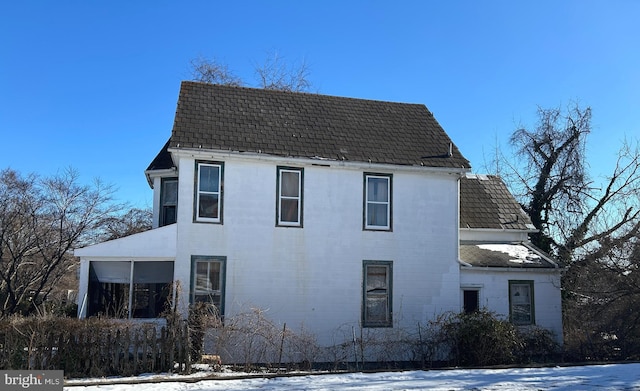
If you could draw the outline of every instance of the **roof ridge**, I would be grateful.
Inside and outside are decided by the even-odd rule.
[[[215,88],[223,88],[240,90],[242,89],[250,91],[254,91],[278,94],[288,94],[312,96],[341,99],[352,100],[364,102],[378,102],[387,104],[408,105],[413,105],[427,108],[427,111],[432,115],[434,114],[428,109],[424,103],[412,102],[402,102],[368,98],[361,98],[321,93],[319,92],[297,91],[293,91],[246,86],[240,86],[220,84],[189,80],[184,80],[180,82],[183,84],[190,83],[205,86],[211,86]]]

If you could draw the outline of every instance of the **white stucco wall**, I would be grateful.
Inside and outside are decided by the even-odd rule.
[[[292,161],[279,163],[272,160],[246,159],[235,156],[211,156],[210,160],[224,162],[223,224],[193,223],[193,202],[195,157],[182,155],[179,160],[179,197],[177,247],[175,277],[186,290],[182,298],[187,299],[192,255],[226,256],[225,316],[255,308],[265,310],[269,318],[292,329],[303,327],[316,335],[320,344],[332,344],[332,333],[343,325],[359,326],[361,317],[363,260],[393,260],[393,309],[394,327],[415,328],[416,324],[444,311],[459,310],[460,300],[459,267],[457,262],[458,228],[457,174],[413,169],[387,170],[363,167],[344,167],[339,162],[327,167]],[[363,172],[393,173],[393,232],[363,231]],[[276,165],[286,165],[304,168],[303,228],[276,227]]]
[[[460,276],[460,281],[461,290],[467,288],[479,288],[480,293],[479,297],[480,305],[507,318],[509,314],[509,280],[532,280],[534,284],[535,325],[551,330],[555,335],[557,341],[562,343],[562,310],[560,282],[561,273],[559,269],[522,269],[490,268],[469,268],[463,267]]]

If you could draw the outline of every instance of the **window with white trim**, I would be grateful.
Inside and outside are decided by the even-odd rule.
[[[362,323],[363,327],[392,327],[392,261],[369,261],[365,260],[363,263],[363,296]]]
[[[190,299],[191,303],[202,302],[211,304],[217,309],[217,313],[222,316],[224,312],[225,265],[226,261],[226,257],[214,256],[192,256],[191,283],[191,295]]]
[[[535,324],[534,290],[534,284],[532,280],[509,280],[509,292],[510,316],[511,322],[517,325],[531,325]]]
[[[391,188],[392,190],[392,176],[387,174],[369,174],[365,173],[364,188],[364,229],[369,230],[391,230],[391,221],[392,217],[391,213],[392,205],[391,201],[392,197]]]
[[[291,226],[302,227],[303,185],[303,168],[298,168],[278,167],[277,172],[277,226]]]
[[[222,199],[223,163],[213,163],[197,162],[196,182],[195,221],[203,222],[222,223]]]

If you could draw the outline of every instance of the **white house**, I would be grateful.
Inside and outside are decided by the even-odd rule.
[[[213,303],[225,317],[254,308],[264,309],[270,319],[293,327],[301,325],[314,334],[320,344],[331,344],[334,331],[341,326],[394,329],[411,328],[441,313],[483,306],[514,318],[517,323],[547,325],[561,335],[559,267],[527,244],[528,227],[466,225],[460,206],[460,187],[476,181],[467,177],[470,166],[425,105],[365,100],[321,95],[182,82],[171,137],[145,172],[154,194],[154,230],[75,250],[80,260],[79,317],[102,315],[130,318],[156,318],[162,310],[172,282],[180,282],[180,306],[184,313],[190,302],[205,301]],[[540,255],[541,265],[525,263],[482,264],[483,256],[514,251],[527,251],[531,258]],[[485,205],[489,215],[501,212]],[[521,213],[518,221],[529,221]]]

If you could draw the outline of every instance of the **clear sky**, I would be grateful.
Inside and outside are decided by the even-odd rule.
[[[521,123],[534,126],[537,106],[554,107],[576,101],[593,108],[593,128],[588,154],[593,171],[608,172],[622,139],[640,137],[640,0],[498,1],[339,1],[325,0],[273,1],[3,1],[0,7],[0,167],[48,175],[70,166],[78,170],[84,182],[97,177],[120,188],[116,197],[137,206],[151,206],[152,196],[143,172],[170,135],[180,82],[191,78],[189,60],[201,55],[225,63],[250,86],[255,85],[253,68],[275,50],[291,62],[307,61],[314,92],[331,95],[426,104],[477,172],[484,172],[497,143],[505,148],[509,135]]]

